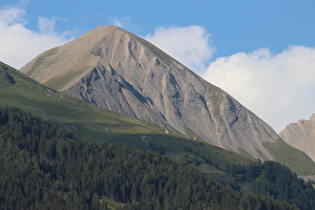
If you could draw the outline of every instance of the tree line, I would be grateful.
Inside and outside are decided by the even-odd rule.
[[[257,183],[252,191],[260,195],[239,193],[230,187],[222,185],[209,176],[186,164],[178,164],[160,155],[151,152],[119,146],[114,144],[87,142],[76,139],[70,131],[55,122],[38,118],[29,113],[10,107],[0,108],[0,209],[108,209],[108,204],[105,198],[121,203],[121,209],[298,209],[294,202],[288,203],[281,201],[276,197],[272,198],[272,194],[265,195]],[[307,195],[314,197],[314,190]]]

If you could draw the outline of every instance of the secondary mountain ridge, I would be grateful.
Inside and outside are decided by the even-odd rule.
[[[313,114],[309,119],[309,120],[302,119],[295,123],[292,123],[288,124],[280,134],[281,138],[287,143],[292,146],[304,152],[314,161],[315,161],[315,150],[314,152],[315,144],[315,114]]]

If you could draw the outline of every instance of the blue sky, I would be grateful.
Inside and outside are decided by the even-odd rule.
[[[147,39],[192,69],[210,82],[217,85],[229,93],[268,123],[279,132],[288,123],[303,118],[308,118],[315,110],[315,37],[315,0],[210,0],[190,1],[184,0],[158,1],[130,0],[120,1],[91,1],[57,0],[53,1],[31,0],[0,0],[0,60],[18,68],[40,53],[48,49],[62,44],[100,25],[116,25]]]
[[[37,22],[37,17],[57,18],[56,30],[60,33],[66,31],[72,31],[77,36],[94,28],[100,25],[105,25],[114,24],[114,18],[124,22],[124,28],[138,35],[145,35],[153,32],[155,27],[163,26],[165,27],[199,25],[206,28],[207,32],[212,35],[212,40],[217,49],[215,57],[225,56],[242,51],[249,52],[262,47],[268,47],[272,52],[277,53],[281,51],[290,45],[298,45],[315,46],[315,4],[314,0],[215,0],[186,1],[188,0],[155,1],[151,2],[142,0],[108,1],[91,1],[59,0],[51,1],[31,0],[27,1],[1,0],[1,6],[20,6],[25,9],[27,13],[28,27],[32,29],[36,30]]]

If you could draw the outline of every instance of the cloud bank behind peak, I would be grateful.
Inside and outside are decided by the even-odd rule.
[[[204,77],[209,82],[222,88],[254,112],[279,132],[290,122],[294,122],[302,118],[307,118],[313,113],[315,113],[315,48],[300,46],[292,46],[278,54],[273,55],[269,49],[264,48],[256,50],[250,53],[246,53],[240,52],[227,57],[222,57],[217,59],[209,65]]]
[[[39,17],[37,26],[39,30],[32,30],[27,28],[28,21],[26,17],[26,13],[25,9],[12,7],[10,8],[0,8],[0,61],[4,62],[18,69],[39,54],[44,51],[49,49],[63,44],[71,40],[68,36],[68,32],[60,34],[56,32],[55,28],[56,18]]]
[[[205,72],[208,64],[215,51],[215,49],[212,45],[210,38],[210,34],[206,32],[205,28],[197,25],[191,25],[193,26],[181,27],[177,27],[177,26],[165,28],[166,27],[156,27],[153,34],[147,34],[144,38],[158,47],[197,73],[201,74]]]

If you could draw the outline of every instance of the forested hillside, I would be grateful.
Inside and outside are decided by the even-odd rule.
[[[121,203],[120,208],[129,209],[244,209],[297,209],[292,205],[265,196],[259,196],[239,193],[228,186],[223,186],[207,175],[186,164],[177,164],[168,159],[154,153],[134,149],[130,149],[112,144],[98,143],[88,143],[74,138],[72,134],[63,127],[51,121],[45,121],[32,115],[13,108],[0,108],[0,206],[4,209],[61,209],[107,209],[108,200]],[[311,209],[314,196],[314,191],[302,181],[298,185],[309,192],[300,196],[309,196],[303,199],[303,204],[296,203],[303,209]],[[252,191],[261,194],[266,194],[261,189],[273,190],[277,188],[268,186],[267,178],[260,183],[256,182],[257,189]],[[256,178],[264,167],[271,171],[265,176],[277,177],[273,172],[273,168],[266,165],[258,167],[248,179]],[[246,167],[235,168],[233,165],[228,172],[238,176],[246,172]],[[290,184],[286,185],[290,190]],[[288,179],[282,178],[285,182]],[[277,199],[281,198],[273,196]]]
[[[303,180],[298,178],[296,174],[291,172],[289,168],[277,162],[269,161],[261,162],[257,162],[251,163],[245,166],[237,165],[227,165],[227,167],[221,170],[233,177],[228,183],[236,189],[242,189],[249,193],[257,195],[270,196],[275,199],[284,201],[288,202],[292,204],[296,204],[300,209],[315,209],[315,192],[311,182],[309,181],[305,183]],[[222,178],[218,180],[221,181],[225,180]]]

